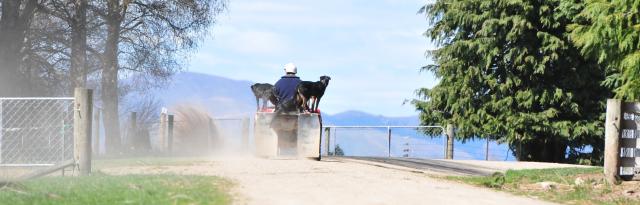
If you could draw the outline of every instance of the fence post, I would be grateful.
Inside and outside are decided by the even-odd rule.
[[[490,139],[488,136],[486,139],[485,156],[485,160],[488,161],[489,161],[489,151]]]
[[[207,152],[211,152],[212,150],[212,146],[213,128],[213,119],[209,117],[208,120],[208,128],[207,143],[208,148]]]
[[[617,99],[608,99],[607,102],[606,114],[605,127],[605,143],[604,166],[604,170],[606,181],[612,184],[617,182],[619,166],[620,148],[619,144],[620,136],[620,129],[622,117],[622,113],[621,110],[622,104],[621,100]]]
[[[452,124],[447,124],[446,129],[447,140],[446,155],[446,159],[453,159],[454,155],[454,141],[455,135],[454,128]]]
[[[160,140],[159,145],[161,151],[165,151],[167,148],[167,116],[166,109],[163,108],[163,109],[160,115],[159,137]]]
[[[93,119],[95,127],[93,127],[93,133],[92,150],[95,156],[97,156],[101,153],[99,153],[100,131],[100,109],[98,108],[97,107],[94,113]]]
[[[244,117],[242,120],[242,147],[243,151],[247,152],[249,147],[249,117]]]
[[[93,97],[93,93],[91,89],[79,88],[75,88],[74,93],[75,100],[74,101],[74,157],[78,165],[80,175],[87,175],[91,173],[91,153],[92,155],[91,147],[92,145],[91,140],[92,122]]]
[[[168,147],[167,145],[168,150],[170,153],[173,152],[173,138],[174,120],[174,115],[168,115],[168,141],[167,139]]]
[[[329,156],[330,150],[330,127],[325,127],[324,131],[325,137],[325,146],[326,156]]]
[[[388,137],[388,156],[390,159],[391,155],[391,128],[389,127],[387,127]]]
[[[3,134],[3,101],[4,100],[0,99],[0,139],[2,139]],[[3,151],[1,148],[1,141],[0,142],[0,163],[3,163],[3,159],[2,155]],[[63,121],[63,126],[61,127],[64,127],[64,123]],[[64,136],[63,139],[64,141]],[[62,149],[64,150],[64,148]],[[62,152],[64,153],[64,151]],[[63,144],[64,146],[64,143]]]
[[[137,148],[136,146],[138,141],[137,131],[137,113],[135,112],[131,112],[130,121],[130,130],[128,136],[129,145],[130,149],[136,150]]]

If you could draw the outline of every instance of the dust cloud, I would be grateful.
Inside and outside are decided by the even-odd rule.
[[[239,113],[235,115],[216,116],[201,103],[191,102],[183,102],[169,108],[169,113],[174,114],[174,130],[172,156],[187,156],[225,158],[244,158],[252,156],[253,144],[251,137],[253,131],[250,116],[246,113]]]

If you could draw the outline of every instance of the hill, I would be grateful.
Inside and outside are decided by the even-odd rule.
[[[214,118],[229,118],[252,117],[255,112],[255,99],[250,90],[251,81],[235,80],[219,76],[189,72],[182,72],[175,75],[172,81],[167,87],[153,90],[143,95],[154,96],[161,101],[162,106],[170,108],[178,104],[185,103],[195,104],[206,108]],[[388,141],[386,128],[343,128],[333,132],[332,147],[336,143],[341,145],[347,155],[374,156],[387,156]],[[439,135],[435,136],[427,136],[412,128],[393,128],[392,156],[400,156],[407,154],[412,157],[443,158],[444,139]],[[346,126],[413,126],[421,124],[418,116],[396,117],[390,117],[359,111],[348,111],[331,115],[323,112],[323,124],[327,126],[335,125]],[[456,158],[475,159],[484,159],[484,141],[471,141],[464,144],[456,141]],[[492,159],[504,159],[508,151],[506,146],[492,143]],[[220,122],[218,126],[232,129],[230,135],[235,135],[237,125],[232,122]],[[135,99],[127,102],[134,103]],[[137,96],[129,96],[130,99]]]

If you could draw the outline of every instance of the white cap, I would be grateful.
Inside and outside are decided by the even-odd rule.
[[[289,63],[284,66],[284,69],[287,74],[288,73],[292,73],[296,74],[297,72],[297,68],[294,63]]]

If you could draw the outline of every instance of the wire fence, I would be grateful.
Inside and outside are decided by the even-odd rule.
[[[442,134],[428,135],[423,134],[425,129],[433,129],[443,132],[443,127],[437,126],[326,126],[324,130],[323,137],[325,137],[323,148],[324,151],[329,145],[329,150],[327,154],[331,155],[358,156],[389,157],[410,157],[437,158],[444,158],[446,143],[446,139]],[[329,135],[328,144],[326,138]],[[416,149],[422,149],[421,151]]]
[[[444,133],[444,128],[439,126],[326,126],[323,132],[323,141],[322,150],[327,150],[322,154],[329,155],[359,156],[378,157],[399,157],[433,159],[444,159],[446,155],[447,139]],[[507,145],[490,139],[477,139],[473,140],[454,140],[454,159],[469,160],[478,160],[511,161],[515,159],[513,154]],[[431,129],[439,134],[425,134],[426,129]],[[328,142],[325,138],[329,137]],[[327,135],[327,128],[329,132]]]
[[[135,142],[134,138],[143,138],[142,144],[147,153],[174,153],[189,150],[201,150],[196,153],[230,153],[255,150],[255,138],[252,127],[253,123],[249,117],[243,116],[216,118],[208,118],[209,122],[197,121],[186,121],[178,116],[172,122],[173,134],[169,134],[169,123],[167,119],[170,114],[163,114],[159,119],[146,122],[131,123],[131,117],[122,121],[121,132],[123,145],[134,147]],[[447,140],[444,127],[438,126],[325,126],[324,133],[329,128],[328,142],[326,133],[322,134],[323,138],[321,149],[324,155],[342,154],[348,156],[398,157],[436,159],[444,159],[446,155]],[[514,154],[507,145],[491,139],[474,139],[470,140],[454,140],[453,159],[507,161],[515,160]],[[93,128],[98,130],[94,131],[94,150],[98,153],[104,153],[105,141],[101,126],[98,119],[93,122],[98,124]],[[145,129],[144,132],[132,132],[141,128]],[[134,125],[138,129],[131,129]],[[183,144],[188,141],[192,144]]]
[[[16,178],[30,170],[53,165],[66,160],[73,159],[73,118],[74,111],[73,106],[74,102],[74,98],[0,98],[0,161],[1,177],[5,179]]]
[[[454,141],[454,159],[467,160],[478,160],[501,161],[516,161],[514,154],[507,144],[499,142],[493,139],[484,139],[458,140],[458,139]]]
[[[134,112],[128,112],[120,115],[120,134],[121,146],[128,155],[139,155],[141,156],[153,154],[169,155],[182,154],[198,155],[207,154],[224,151],[230,151],[227,149],[240,150],[244,150],[248,149],[250,128],[250,118],[247,116],[225,117],[212,118],[208,117],[204,118],[200,118],[182,119],[186,116],[172,114],[167,110],[163,110],[159,116],[154,116],[151,118],[142,118]],[[107,152],[106,136],[104,122],[103,109],[95,105],[94,110],[93,130],[92,133],[94,154],[99,157],[106,156]]]

